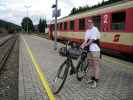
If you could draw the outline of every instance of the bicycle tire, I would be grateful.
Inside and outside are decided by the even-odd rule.
[[[88,65],[85,61],[86,60],[81,60],[80,58],[80,62],[79,60],[76,70],[76,76],[78,81],[82,81],[83,78],[86,73],[86,72]]]
[[[54,86],[53,92],[54,94],[58,94],[61,90],[66,80],[67,79],[68,71],[69,71],[69,66],[67,62],[67,60],[65,61],[60,66],[57,72],[56,77],[55,77],[54,84],[53,84]],[[58,84],[58,82],[57,81],[62,81]],[[64,75],[62,77],[60,76],[62,74]],[[65,65],[66,65],[66,66]],[[57,86],[58,85],[58,86]]]

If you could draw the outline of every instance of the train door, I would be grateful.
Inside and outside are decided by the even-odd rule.
[[[112,14],[105,13],[107,14],[103,14],[101,18],[102,22],[101,23],[101,31],[106,32],[112,31],[110,29],[111,17],[110,19],[111,15]]]

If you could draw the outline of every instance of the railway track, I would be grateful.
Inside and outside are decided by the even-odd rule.
[[[0,33],[0,38],[4,37],[10,34],[6,33]]]
[[[8,58],[10,54],[11,53],[15,43],[17,39],[17,35],[12,35],[12,36],[8,38],[1,42],[0,43],[0,73],[1,71],[2,70],[4,65],[5,65],[6,61]]]
[[[7,39],[5,39],[1,38],[5,41],[0,42],[0,44],[2,43],[4,44],[0,46],[0,100],[18,100],[18,80],[19,66],[18,68],[19,64],[19,40],[18,35],[12,35]]]
[[[12,35],[10,35],[0,38],[0,47],[1,47],[12,38]]]

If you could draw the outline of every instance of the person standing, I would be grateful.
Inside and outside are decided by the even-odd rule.
[[[93,74],[94,75],[92,75],[90,80],[88,80],[88,83],[91,83],[91,87],[94,88],[98,87],[97,86],[97,82],[99,81],[100,77],[100,33],[97,27],[95,27],[92,19],[89,19],[87,22],[88,29],[87,30],[85,33],[85,36],[84,41],[81,45],[81,48],[88,48],[86,49],[90,52],[87,54],[87,58],[89,62],[89,64],[91,67]]]

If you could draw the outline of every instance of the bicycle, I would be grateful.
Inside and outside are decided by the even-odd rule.
[[[87,55],[88,51],[85,49],[80,48],[81,52],[80,58],[77,65],[76,70],[76,77],[78,81],[81,81],[86,74],[87,73],[88,63]]]
[[[72,60],[72,59],[76,59],[79,58],[75,56],[73,57],[68,49],[68,46],[69,42],[68,42],[64,45],[66,45],[64,50],[65,52],[65,53],[61,55],[66,56],[66,60],[61,64],[58,70],[55,78],[53,82],[54,82],[54,84],[53,93],[56,94],[60,92],[67,78],[67,76],[69,72],[69,68],[71,68],[70,73],[71,74],[77,73],[76,74],[77,78],[80,82],[82,79],[82,77],[86,74],[80,74],[83,73],[81,72],[86,73],[86,70],[88,66],[88,63],[86,62],[87,52],[86,50],[81,50],[80,58],[79,62],[78,62],[76,67],[75,68]]]

